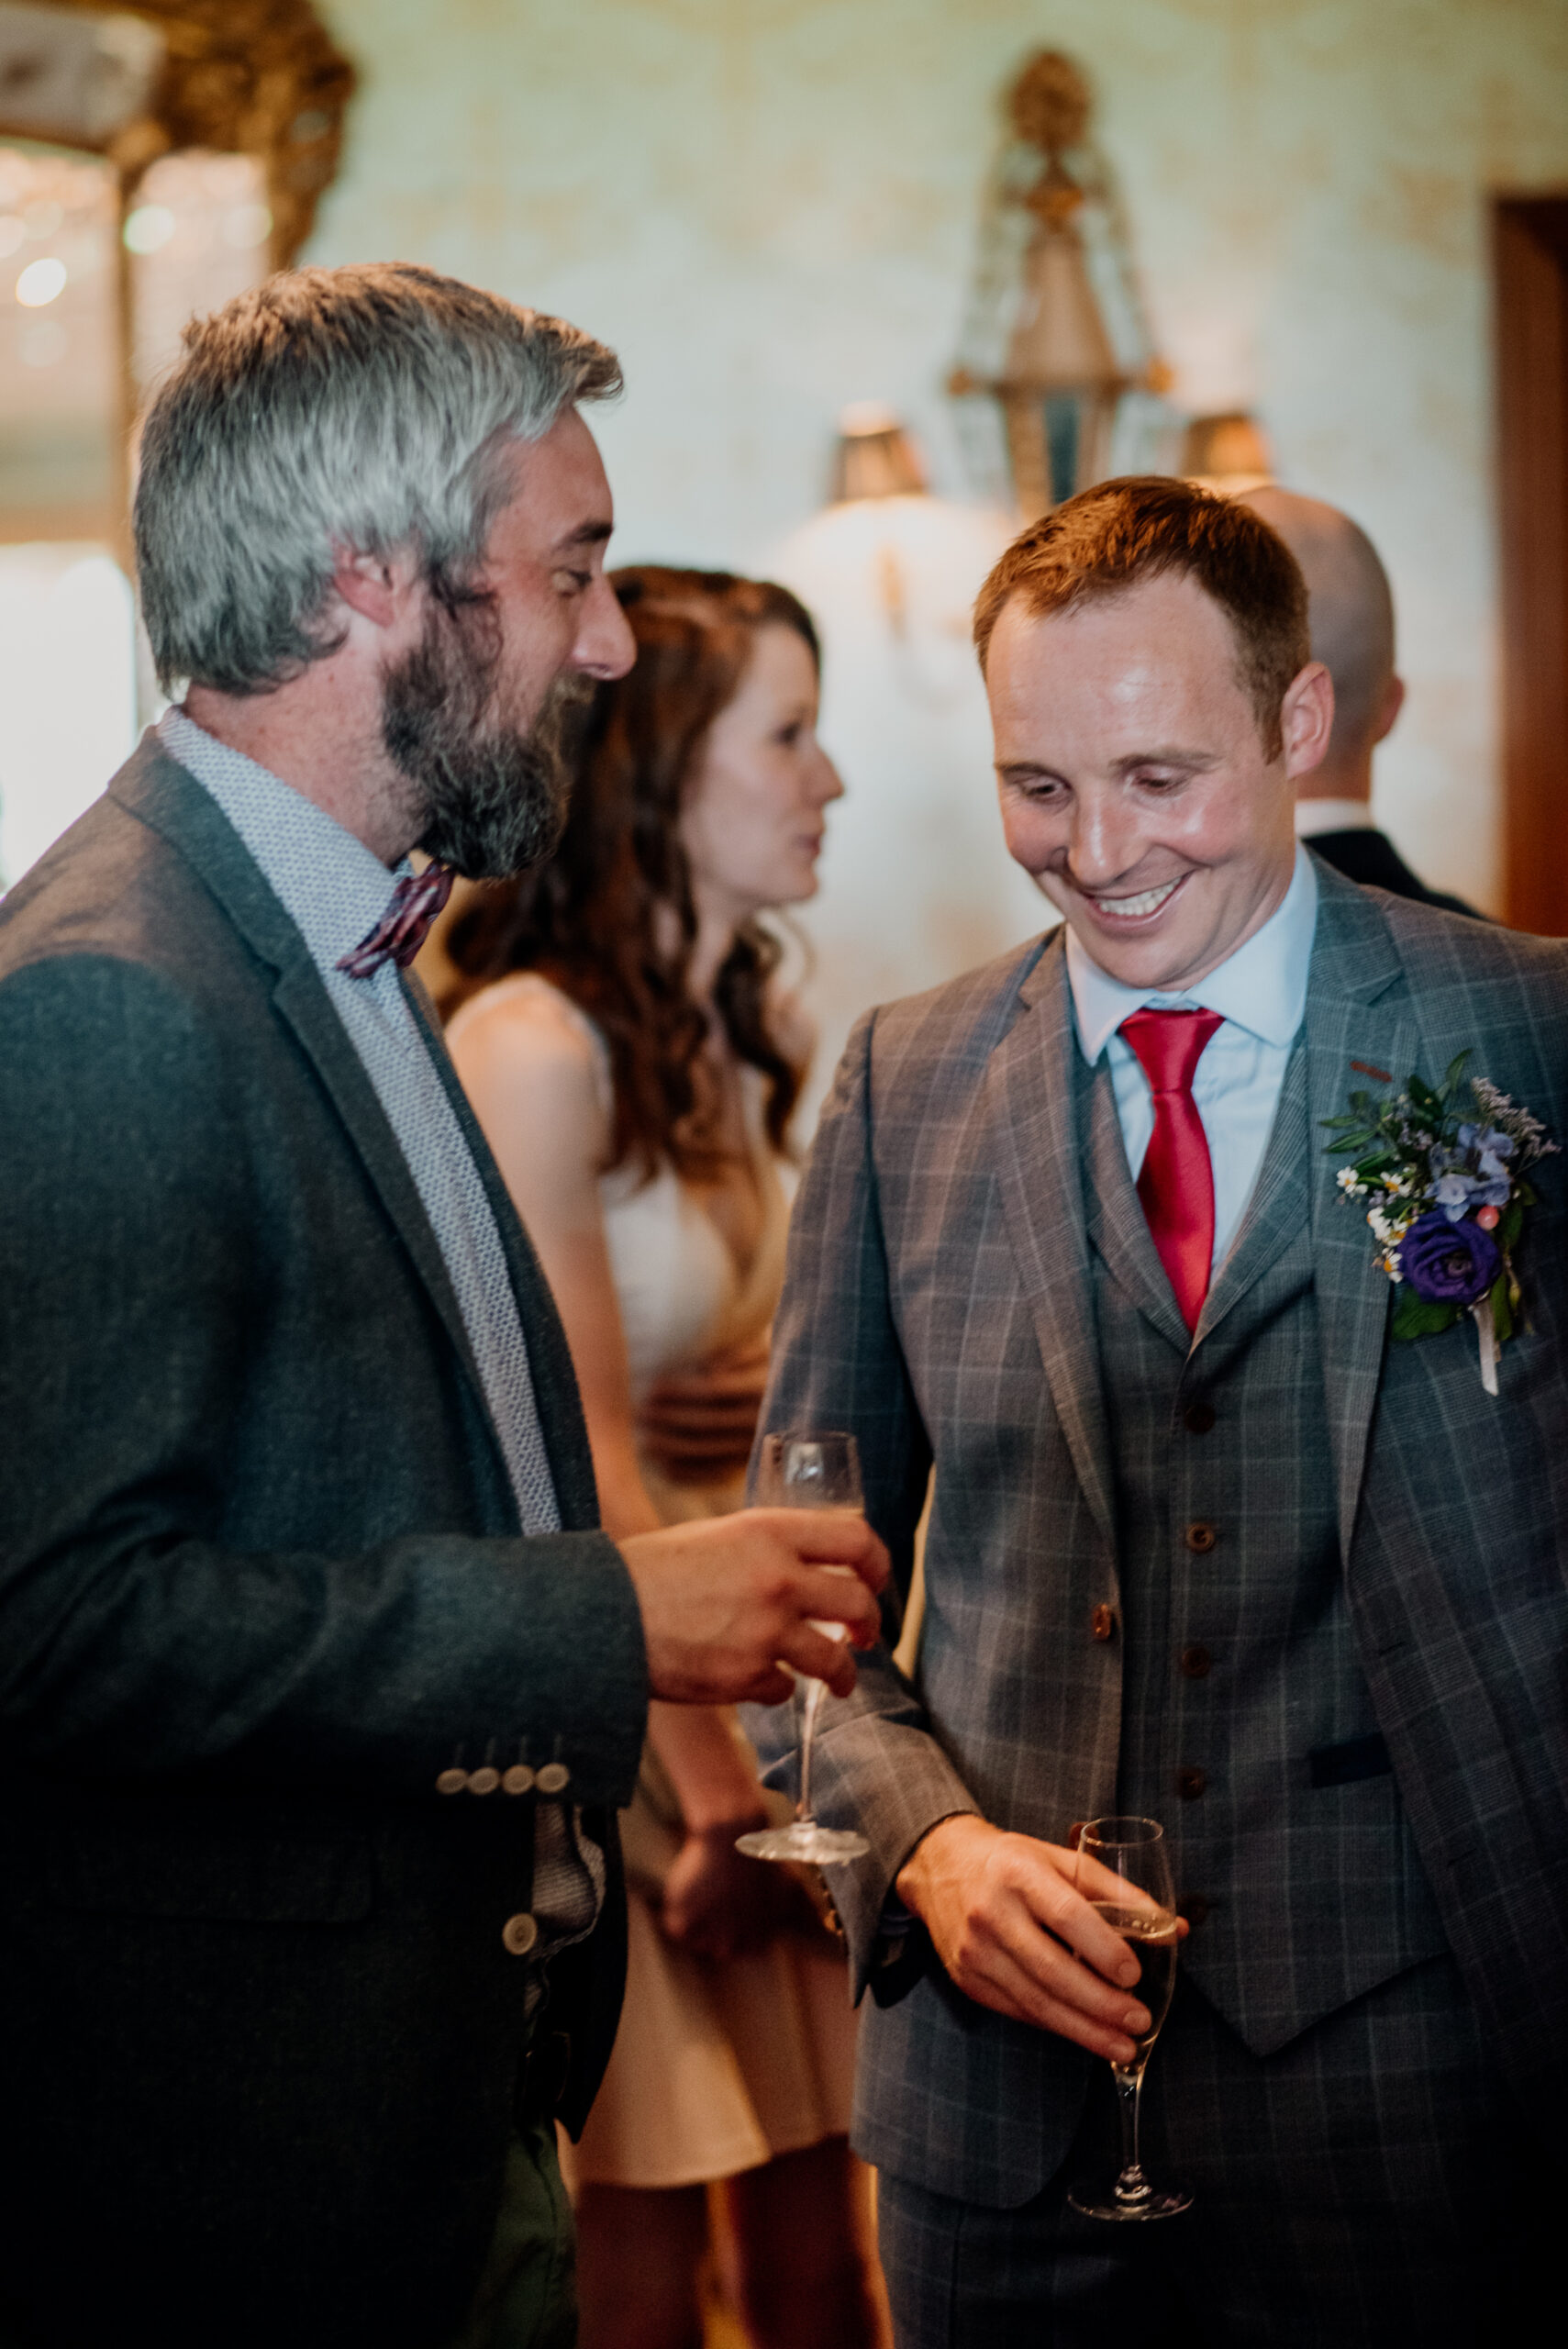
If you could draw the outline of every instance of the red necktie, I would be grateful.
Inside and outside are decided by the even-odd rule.
[[[1195,1330],[1209,1284],[1215,1231],[1215,1211],[1212,1170],[1207,1138],[1192,1093],[1193,1077],[1207,1043],[1223,1022],[1221,1015],[1204,1010],[1155,1010],[1144,1008],[1122,1022],[1119,1030],[1142,1065],[1153,1095],[1154,1125],[1137,1186],[1153,1241],[1189,1330]]]

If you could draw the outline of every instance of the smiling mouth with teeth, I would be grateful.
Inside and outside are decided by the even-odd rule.
[[[1138,895],[1114,898],[1095,896],[1090,899],[1096,910],[1119,920],[1129,920],[1142,918],[1155,911],[1166,902],[1184,875],[1175,880]]]

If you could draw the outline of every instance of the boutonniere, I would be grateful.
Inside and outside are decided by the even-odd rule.
[[[1469,1050],[1453,1060],[1439,1089],[1412,1074],[1403,1092],[1379,1101],[1363,1090],[1349,1095],[1349,1113],[1322,1122],[1333,1135],[1327,1151],[1351,1159],[1336,1178],[1346,1199],[1363,1202],[1379,1266],[1396,1287],[1392,1335],[1404,1341],[1439,1333],[1470,1313],[1477,1326],[1482,1382],[1487,1393],[1497,1395],[1497,1350],[1514,1332],[1522,1300],[1513,1262],[1528,1209],[1537,1201],[1524,1171],[1557,1148],[1540,1121],[1484,1079],[1465,1076]]]

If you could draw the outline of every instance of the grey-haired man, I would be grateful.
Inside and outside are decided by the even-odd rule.
[[[866,1640],[884,1558],[873,1536],[765,1513],[611,1545],[602,1533],[570,1362],[542,1280],[417,992],[401,974],[446,868],[499,875],[548,851],[561,813],[551,728],[562,698],[628,665],[629,636],[601,573],[612,505],[581,404],[616,387],[614,357],[575,329],[416,269],[390,266],[284,277],[195,328],[144,430],[136,529],[144,608],[161,671],[189,688],[93,808],[0,911],[0,2076],[5,2091],[0,2339],[56,2349],[121,2334],[181,2343],[551,2344],[573,2337],[569,2228],[553,2157],[553,2114],[580,2125],[612,2039],[623,1963],[613,1808],[630,1794],[649,1695],[710,1702],[787,1688],[777,1657],[850,1687],[853,1665],[806,1619],[836,1618]],[[419,843],[439,861],[421,881],[402,862]]]

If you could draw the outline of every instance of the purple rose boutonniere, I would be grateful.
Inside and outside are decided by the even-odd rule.
[[[1538,1119],[1483,1079],[1465,1077],[1468,1052],[1458,1056],[1437,1089],[1412,1074],[1403,1093],[1379,1102],[1364,1091],[1351,1094],[1349,1113],[1325,1122],[1332,1136],[1328,1152],[1351,1159],[1336,1178],[1346,1198],[1364,1203],[1380,1267],[1396,1287],[1392,1335],[1410,1341],[1447,1330],[1468,1313],[1477,1324],[1482,1382],[1496,1396],[1498,1350],[1514,1332],[1523,1302],[1513,1260],[1534,1195],[1524,1170],[1557,1149]]]

